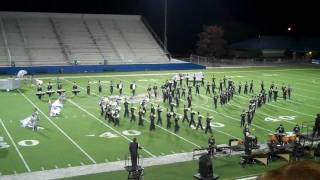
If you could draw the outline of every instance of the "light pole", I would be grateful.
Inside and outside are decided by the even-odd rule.
[[[164,0],[164,43],[165,49],[167,52],[167,0]]]

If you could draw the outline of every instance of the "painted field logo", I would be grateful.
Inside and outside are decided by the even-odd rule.
[[[141,135],[141,132],[136,130],[126,130],[122,131],[122,134],[126,136],[136,136]],[[115,134],[111,132],[105,132],[101,134],[100,133],[99,137],[106,138],[116,138],[121,137],[117,134]],[[85,136],[93,137],[96,135],[94,134],[89,134],[91,135],[87,135]]]
[[[216,122],[211,122],[210,125],[211,127],[216,128],[220,128],[226,126],[222,123]],[[190,125],[191,129],[196,129],[196,127],[192,125],[191,126]],[[205,128],[205,126],[202,127]]]
[[[18,144],[21,146],[35,146],[39,144],[40,142],[37,140],[21,140],[23,141],[19,141]]]
[[[0,136],[0,149],[3,149],[11,147],[10,146],[10,145],[5,142],[3,137]]]
[[[267,117],[263,120],[268,121],[276,122],[283,121],[291,121],[296,119],[296,116],[279,116],[277,117]]]

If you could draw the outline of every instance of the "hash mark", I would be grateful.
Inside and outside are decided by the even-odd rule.
[[[45,170],[44,167],[41,167],[41,170],[44,171]]]
[[[71,167],[71,164],[68,164],[69,167]]]
[[[58,166],[56,165],[55,164],[55,168],[58,169]]]

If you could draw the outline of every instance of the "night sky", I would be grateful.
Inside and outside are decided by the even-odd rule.
[[[169,51],[175,55],[187,55],[194,51],[198,33],[201,32],[203,25],[219,25],[223,27],[225,31],[225,37],[229,43],[235,42],[250,38],[258,37],[258,35],[274,35],[297,36],[320,36],[319,20],[320,14],[315,1],[310,1],[306,0],[302,1],[271,0],[267,1],[257,0],[168,0],[168,45]],[[0,6],[0,11],[22,11],[45,12],[95,13],[108,14],[139,14],[145,16],[158,35],[163,39],[164,15],[164,0],[84,0],[80,1],[70,0],[54,0],[33,1],[31,0],[12,0]],[[288,33],[287,28],[292,26],[292,31]]]

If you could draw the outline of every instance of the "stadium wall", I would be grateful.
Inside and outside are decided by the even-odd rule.
[[[205,69],[206,66],[190,63],[173,63],[171,64],[137,64],[115,65],[88,65],[66,66],[44,66],[22,67],[0,67],[0,74],[8,74],[12,75],[17,74],[18,71],[23,69],[28,71],[28,74],[49,74],[72,73],[90,73],[109,72],[113,72],[120,71],[118,72],[129,71],[146,71],[169,70],[182,70],[201,69]]]

